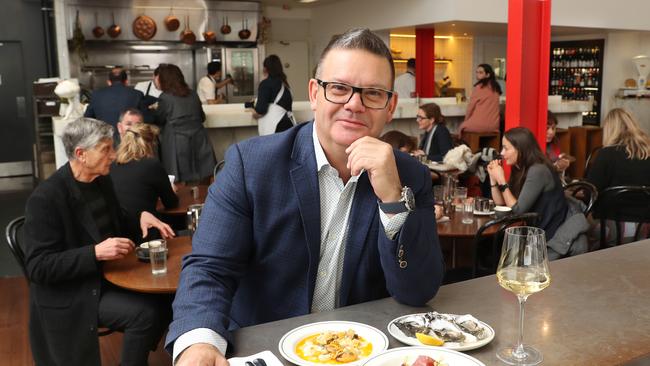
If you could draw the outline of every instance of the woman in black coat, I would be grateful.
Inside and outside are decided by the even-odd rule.
[[[195,92],[189,88],[180,69],[175,64],[161,64],[157,69],[157,75],[154,80],[161,92],[156,113],[156,123],[162,127],[161,149],[162,153],[162,162],[168,174],[176,176],[178,182],[196,182],[211,176],[216,162],[213,149],[203,124],[205,117],[200,100]]]
[[[116,159],[111,168],[111,176],[119,202],[130,218],[130,222],[133,227],[137,227],[137,215],[143,211],[155,213],[159,197],[166,209],[177,207],[178,203],[178,198],[164,168],[155,156],[159,130],[156,126],[141,123],[133,126],[126,130],[118,149]]]

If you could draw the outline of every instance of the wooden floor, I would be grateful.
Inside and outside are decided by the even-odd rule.
[[[4,366],[20,366],[33,365],[29,343],[28,327],[29,313],[29,297],[27,283],[23,277],[13,277],[9,278],[0,278],[0,363]],[[102,365],[107,366],[114,366],[119,364],[122,337],[122,333],[114,333],[100,338]],[[157,350],[149,355],[149,366],[166,366],[171,365],[171,356],[162,348],[162,341]]]

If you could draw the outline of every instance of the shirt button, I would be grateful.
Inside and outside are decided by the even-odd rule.
[[[90,329],[91,332],[95,331],[95,327],[93,326],[91,326]]]
[[[92,295],[95,296],[97,295],[97,290],[95,289],[92,290]]]

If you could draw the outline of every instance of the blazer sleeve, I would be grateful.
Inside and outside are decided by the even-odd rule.
[[[447,153],[453,146],[452,138],[449,131],[446,127],[441,125],[437,128],[435,133],[434,133],[431,150],[429,155],[429,159],[433,161],[442,161],[444,157]]]
[[[97,274],[100,270],[100,264],[96,261],[94,246],[89,243],[66,243],[66,235],[60,207],[42,191],[34,193],[27,203],[24,231],[25,235],[25,260],[30,281],[41,284],[53,284],[72,280],[92,274]],[[74,215],[67,211],[63,214]]]
[[[385,275],[387,290],[394,299],[401,303],[413,306],[424,306],[437,292],[442,282],[444,274],[444,264],[435,222],[434,203],[430,174],[425,166],[417,167],[417,181],[421,183],[414,190],[416,209],[410,213],[397,236],[392,241],[385,235],[380,234],[378,244],[381,264]],[[398,252],[401,248],[404,252],[403,258],[407,263],[406,268],[400,268],[398,257]],[[405,178],[401,181],[409,182]]]
[[[154,115],[154,123],[161,127],[165,126],[168,118],[171,113],[171,109],[172,107],[169,101],[164,97],[159,98],[158,106]]]
[[[180,335],[197,328],[210,328],[231,342],[230,333],[228,329],[231,304],[240,279],[245,275],[253,248],[252,210],[246,193],[242,159],[237,145],[233,145],[226,153],[226,164],[219,176],[219,184],[211,184],[201,217],[201,223],[192,240],[192,253],[184,258],[180,279],[173,306],[174,319],[170,325],[166,343],[167,350],[171,352],[175,341]],[[219,230],[225,227],[229,230]]]

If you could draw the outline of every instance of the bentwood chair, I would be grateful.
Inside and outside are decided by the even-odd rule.
[[[24,216],[20,216],[11,221],[7,226],[5,231],[6,237],[7,242],[10,250],[13,256],[20,267],[26,279],[29,281],[29,276],[28,276],[25,264],[25,257],[23,249],[20,243],[20,238],[22,238],[22,229],[24,224],[25,218]]]
[[[592,184],[586,181],[578,181],[567,184],[564,188],[565,195],[570,196],[579,200],[584,203],[585,207],[583,212],[586,216],[592,209],[594,204],[598,197],[598,192],[596,187]]]
[[[633,241],[641,240],[641,236],[643,224],[650,223],[650,186],[617,186],[615,187],[610,187],[600,192],[598,199],[594,202],[593,213],[594,217],[600,220],[600,247],[604,249],[607,245],[606,225],[606,221],[611,220],[615,222],[616,240],[616,245],[621,245],[623,241],[622,225],[627,222],[637,223]]]
[[[538,221],[538,213],[523,213],[525,214],[512,215],[488,221],[480,227],[474,236],[472,244],[471,255],[471,267],[463,267],[446,270],[444,282],[446,284],[470,279],[495,273],[500,255],[502,244],[506,229],[510,227],[527,225],[528,226],[535,226]],[[496,226],[498,229],[491,238],[483,235],[484,231]]]
[[[20,267],[27,281],[29,282],[29,277],[26,269],[25,256],[23,248],[21,244],[21,240],[23,237],[23,228],[25,220],[25,216],[20,216],[10,222],[7,226],[5,232],[8,245],[10,250]],[[114,332],[114,330],[107,328],[100,328],[98,330],[98,336],[105,336]]]

